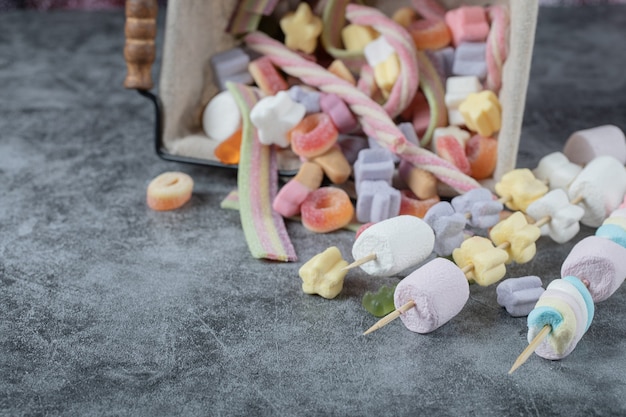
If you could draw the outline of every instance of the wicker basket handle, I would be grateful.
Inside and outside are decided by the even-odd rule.
[[[126,61],[127,69],[127,74],[124,83],[124,87],[129,89],[148,90],[153,87],[153,83],[151,73],[151,67],[155,59],[156,51],[155,43],[156,31],[156,20],[158,8],[157,0],[127,0],[125,8],[126,19],[125,28],[125,38],[124,57]]]

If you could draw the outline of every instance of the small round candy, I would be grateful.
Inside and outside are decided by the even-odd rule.
[[[316,113],[305,117],[300,123],[290,130],[289,135],[293,152],[302,157],[309,159],[323,154],[331,148],[337,141],[338,133],[330,117],[324,113]]]
[[[181,172],[165,172],[152,180],[147,189],[147,203],[150,208],[154,210],[161,211],[174,210],[184,205],[191,198],[193,186],[193,179],[188,175]]]
[[[340,229],[350,223],[354,216],[354,208],[349,196],[344,190],[333,187],[322,187],[309,194],[300,207],[303,226],[311,231],[319,233],[325,233]]]

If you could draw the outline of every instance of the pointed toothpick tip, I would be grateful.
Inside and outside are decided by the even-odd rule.
[[[549,334],[552,329],[550,325],[545,325],[539,333],[538,333],[524,350],[518,357],[511,368],[508,372],[509,376],[511,374],[520,367],[524,364],[545,338]]]

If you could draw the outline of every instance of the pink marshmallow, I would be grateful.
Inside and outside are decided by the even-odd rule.
[[[445,16],[445,20],[452,34],[453,44],[456,46],[464,42],[485,42],[489,32],[489,25],[487,21],[486,12],[484,8],[479,6],[462,6],[448,11]]]
[[[292,179],[286,184],[280,190],[274,198],[272,206],[275,211],[285,217],[289,217],[294,216],[300,213],[300,207],[302,203],[313,190],[310,189],[303,184],[296,180]]]
[[[344,101],[335,94],[323,94],[320,100],[320,107],[323,112],[329,115],[335,126],[340,133],[348,133],[354,130],[358,126],[358,122]]]
[[[394,295],[394,305],[398,308],[410,301],[414,301],[416,305],[400,316],[404,324],[409,330],[419,333],[430,333],[449,321],[459,313],[469,299],[469,285],[465,274],[452,262],[444,258],[436,258],[409,275],[397,285]]]
[[[626,248],[608,239],[595,236],[589,236],[575,245],[562,265],[561,272],[561,277],[572,276],[579,278],[582,282],[588,282],[588,287],[595,304],[607,299],[619,288],[626,276]]]
[[[597,157],[609,155],[619,160],[622,165],[626,163],[626,139],[624,133],[619,127],[612,125],[605,125],[575,132],[570,136],[564,146],[563,153],[572,163],[580,165],[585,165]]]

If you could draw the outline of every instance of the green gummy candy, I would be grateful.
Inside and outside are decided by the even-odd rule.
[[[364,294],[362,301],[362,306],[370,313],[376,317],[382,317],[395,310],[394,297],[395,285],[391,287],[384,285],[375,293],[369,291]]]

